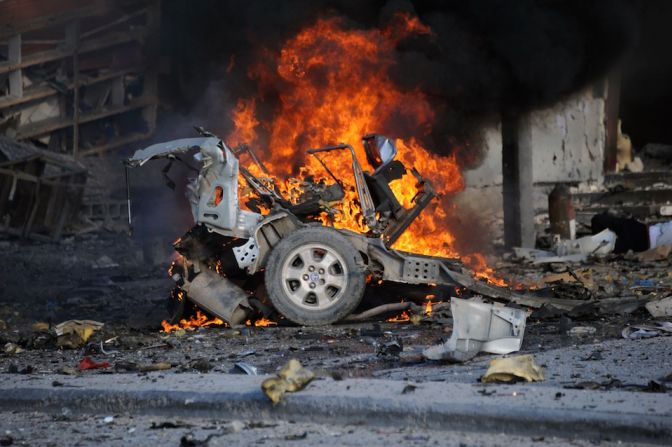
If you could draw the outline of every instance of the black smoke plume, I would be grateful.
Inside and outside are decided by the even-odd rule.
[[[257,86],[247,75],[248,68],[259,60],[263,50],[277,53],[286,40],[319,17],[342,16],[352,28],[385,27],[397,11],[413,13],[432,29],[433,35],[417,35],[400,41],[396,48],[397,63],[389,74],[401,89],[420,89],[428,95],[437,114],[436,124],[424,147],[447,153],[455,147],[475,149],[460,151],[460,162],[468,167],[479,163],[478,134],[483,125],[505,114],[515,114],[551,104],[603,77],[631,45],[636,31],[633,3],[623,0],[468,0],[393,0],[389,1],[329,0],[240,1],[202,0],[194,3],[184,0],[165,0],[164,5],[163,36],[164,48],[173,62],[171,95],[176,109],[204,120],[203,125],[225,135],[231,124],[226,113],[239,97],[255,95]],[[264,92],[271,100],[274,92]],[[272,110],[265,112],[272,118]],[[411,135],[394,135],[403,138]]]

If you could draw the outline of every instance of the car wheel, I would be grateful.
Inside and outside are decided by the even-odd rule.
[[[335,230],[322,227],[303,228],[289,235],[273,248],[266,263],[265,282],[270,301],[283,316],[296,323],[304,325],[319,325],[333,323],[350,314],[359,304],[363,296],[365,285],[365,268],[361,255],[349,241]]]

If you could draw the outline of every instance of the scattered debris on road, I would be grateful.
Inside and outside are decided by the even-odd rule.
[[[526,321],[526,313],[522,310],[471,300],[458,299],[453,297],[451,301],[451,310],[454,321],[453,331],[450,339],[443,344],[432,346],[423,351],[425,358],[432,360],[449,360],[457,362],[462,362],[473,358],[480,352],[486,352],[498,354],[506,354],[520,350],[522,344]]]
[[[277,373],[277,377],[269,378],[264,381],[261,386],[264,393],[274,404],[278,404],[282,399],[285,393],[290,392],[297,392],[304,388],[315,378],[315,374],[310,370],[302,367],[299,361],[295,359],[290,359],[284,367]]]
[[[233,373],[240,373],[250,375],[258,375],[258,368],[248,363],[244,362],[238,362],[234,364],[234,368],[230,371]]]
[[[672,335],[672,323],[665,321],[656,321],[649,324],[637,325],[629,326],[623,329],[622,334],[623,338],[634,339],[656,337],[662,335]]]
[[[163,362],[156,362],[158,363],[147,364],[138,366],[137,370],[140,372],[146,372],[159,371],[168,370],[172,368],[172,364],[171,363]]]
[[[109,367],[110,363],[106,361],[99,362],[93,361],[90,357],[86,356],[80,362],[78,366],[79,370],[81,371],[95,369],[104,369]]]
[[[16,344],[17,343],[7,342],[4,346],[4,353],[8,355],[14,355],[23,352],[23,349]]]
[[[542,367],[536,364],[532,354],[509,357],[492,359],[486,372],[481,378],[481,382],[485,383],[492,382],[512,382],[522,380],[529,382],[544,381],[544,375]]]
[[[103,323],[91,320],[68,320],[57,325],[52,329],[57,337],[57,345],[62,348],[75,349],[82,347],[89,339],[93,333],[100,330],[104,325]]]

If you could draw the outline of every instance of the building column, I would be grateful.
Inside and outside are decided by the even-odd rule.
[[[532,148],[531,127],[528,115],[524,116],[510,116],[502,118],[502,162],[503,184],[503,205],[505,245],[509,248],[517,246],[533,248],[535,244],[533,181],[532,162]]]

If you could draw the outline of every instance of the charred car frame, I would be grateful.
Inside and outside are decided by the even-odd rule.
[[[194,149],[198,151],[193,157],[202,163],[198,177],[190,180],[186,191],[196,225],[173,245],[184,258],[180,271],[173,271],[173,278],[182,292],[181,296],[232,325],[240,324],[254,312],[274,308],[286,319],[301,325],[321,325],[337,322],[353,312],[361,302],[367,284],[381,281],[414,285],[466,286],[477,293],[512,300],[514,294],[506,289],[495,288],[474,280],[465,272],[459,260],[427,256],[394,250],[391,246],[436,195],[431,185],[413,168],[418,188],[410,210],[401,206],[388,184],[406,173],[406,167],[395,158],[397,151],[393,140],[379,135],[366,135],[362,140],[368,160],[374,170],[370,173],[363,170],[351,145],[342,144],[307,150],[308,154],[315,156],[335,183],[317,182],[302,195],[301,200],[292,202],[282,195],[272,181],[253,174],[239,163],[239,157],[246,152],[262,173],[266,172],[263,164],[246,145],[231,149],[219,138],[200,129],[202,136],[156,144],[136,152],[126,163],[129,167],[140,166],[153,159],[164,158],[181,161],[180,155]],[[325,225],[314,217],[322,212],[334,212],[330,205],[343,199],[345,184],[334,176],[320,156],[329,151],[347,151],[351,155],[353,180],[364,220],[370,232],[364,234]],[[245,203],[249,210],[241,208],[239,201],[239,177],[255,192],[255,198]]]

